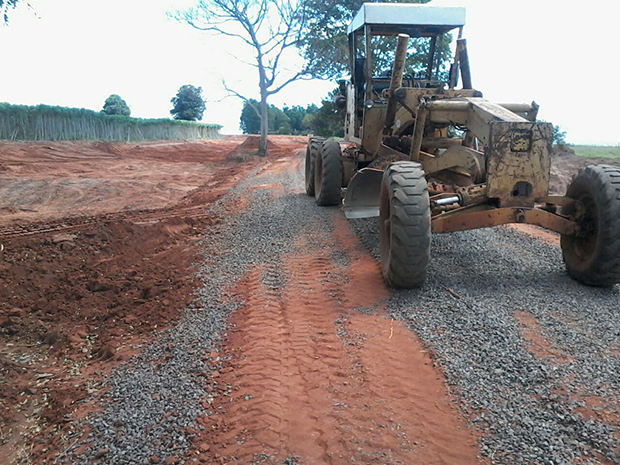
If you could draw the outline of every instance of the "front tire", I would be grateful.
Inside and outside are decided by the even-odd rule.
[[[316,204],[320,206],[334,206],[341,204],[341,190],[343,175],[343,170],[340,145],[335,140],[324,140],[317,154],[315,166],[315,179],[314,183]]]
[[[308,196],[315,196],[315,165],[318,152],[321,145],[324,140],[323,138],[317,138],[313,137],[309,139],[306,151],[305,160],[305,189]]]
[[[413,288],[422,286],[426,279],[430,258],[431,236],[431,218],[430,203],[424,171],[419,163],[403,161],[389,165],[383,175],[380,198],[380,245],[381,265],[384,278],[388,285],[399,288]]]
[[[620,282],[620,168],[607,165],[591,165],[581,169],[573,179],[567,190],[567,197],[579,201],[583,208],[583,214],[576,220],[581,229],[577,234],[561,235],[561,245],[564,261],[569,275],[578,281],[587,285],[609,287]]]

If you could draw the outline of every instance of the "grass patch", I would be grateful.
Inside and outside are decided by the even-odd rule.
[[[591,158],[620,158],[620,145],[614,146],[593,146],[587,145],[569,145],[575,152],[579,156]]]

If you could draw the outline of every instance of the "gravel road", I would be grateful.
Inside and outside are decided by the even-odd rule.
[[[480,460],[495,463],[612,463],[620,461],[620,328],[617,322],[620,299],[620,289],[591,289],[573,282],[564,271],[559,249],[507,227],[434,236],[429,280],[422,290],[389,292],[378,311],[404,323],[421,340],[443,372],[455,405],[473,432],[478,435]],[[213,366],[206,363],[204,355],[213,350],[216,341],[227,336],[227,318],[244,305],[243,296],[232,286],[255,265],[269,265],[262,282],[277,295],[286,283],[282,257],[296,252],[294,245],[301,235],[311,233],[319,243],[337,247],[329,253],[332,261],[342,267],[350,262],[333,241],[335,209],[317,207],[301,190],[303,183],[300,157],[273,162],[274,169],[255,173],[211,208],[223,221],[205,233],[204,254],[200,275],[205,286],[197,292],[195,305],[187,309],[181,323],[165,333],[139,356],[110,375],[100,412],[74,424],[71,440],[75,443],[60,458],[59,463],[107,463],[111,464],[192,463],[187,452],[193,447],[192,437],[203,428],[196,420],[210,409],[204,392]],[[360,220],[350,223],[351,236],[365,254],[377,256],[378,234],[375,220]],[[328,463],[407,463],[387,460],[342,458]],[[285,463],[314,463],[297,456]],[[231,354],[218,354],[223,361]],[[420,367],[410,366],[413,375]]]
[[[541,463],[548,464],[617,462],[620,458],[619,426],[620,398],[620,327],[617,322],[620,305],[620,290],[617,285],[611,290],[585,287],[571,280],[564,270],[560,249],[506,228],[497,228],[434,236],[429,281],[422,290],[397,292],[388,300],[387,311],[407,324],[432,350],[445,372],[447,381],[459,398],[473,425],[485,432],[481,439],[481,452],[495,463]],[[365,220],[353,223],[356,231],[373,255],[377,257],[378,232],[375,222]],[[534,318],[538,339],[543,339],[542,357],[531,350],[537,341],[527,341],[528,330],[516,315],[524,313]]]

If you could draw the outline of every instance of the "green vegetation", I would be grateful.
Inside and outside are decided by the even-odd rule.
[[[336,106],[335,101],[336,96],[340,95],[339,89],[336,89],[329,93],[326,98],[322,100],[320,108],[313,105],[317,111],[308,112],[303,121],[305,125],[308,126],[313,134],[325,137],[344,137],[344,132],[345,110]]]
[[[305,9],[306,29],[296,44],[308,64],[308,72],[313,78],[334,79],[348,74],[348,40],[346,32],[347,27],[365,0],[305,0]],[[429,51],[430,42],[428,38],[413,38],[409,43],[406,73],[418,75],[426,70],[426,57]],[[377,74],[391,69],[397,38],[372,37],[375,70]],[[446,80],[450,53],[451,34],[447,34],[439,40],[437,51],[438,66],[435,71],[439,71],[438,77]],[[428,3],[430,0],[386,0],[392,3]]]
[[[2,15],[3,21],[6,24],[10,23],[9,22],[9,17],[8,13],[9,9],[13,9],[17,6],[18,0],[0,0],[0,15]]]
[[[580,156],[590,158],[620,158],[620,145],[612,146],[581,145],[569,145],[570,148],[574,150],[577,155]]]
[[[306,108],[299,106],[295,106],[291,107],[285,106],[281,109],[271,104],[268,107],[268,115],[270,123],[270,130],[272,133],[294,135],[307,134],[311,129],[304,124],[304,119],[308,113],[317,110],[316,105],[311,105]],[[249,99],[244,102],[240,119],[240,128],[244,134],[260,134],[261,127],[260,122],[260,102],[253,99]]]
[[[170,100],[173,105],[173,109],[169,112],[175,120],[196,121],[202,119],[206,107],[205,102],[202,96],[202,88],[191,85],[182,85],[176,95]]]
[[[122,99],[119,95],[115,94],[111,94],[106,100],[103,107],[103,113],[109,115],[113,115],[130,116],[131,112],[129,107],[124,99]]]
[[[561,125],[553,125],[552,140],[552,146],[563,145],[567,145],[566,138],[567,132],[563,131]],[[537,119],[538,122],[544,123],[548,123],[548,121],[541,119]]]
[[[566,131],[562,130],[561,126],[557,125],[553,125],[552,144],[554,145],[561,144],[565,144],[566,142]]]
[[[212,139],[219,136],[220,125],[199,123],[166,119],[145,119],[122,116],[112,116],[90,110],[43,105],[33,106],[13,105],[6,103],[0,103],[0,140],[56,141],[63,140],[96,140],[119,141],[164,140],[187,140]]]
[[[308,105],[305,109],[301,106],[285,107],[280,109],[273,105],[268,105],[268,115],[272,133],[291,135],[303,135],[311,133],[325,137],[342,137],[344,133],[344,111],[336,107],[333,101],[339,90],[334,90],[323,100],[320,107],[314,104]],[[253,99],[245,100],[240,119],[240,126],[244,134],[260,134],[260,103]]]

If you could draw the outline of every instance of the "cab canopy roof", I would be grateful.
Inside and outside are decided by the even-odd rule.
[[[435,36],[465,25],[465,7],[441,7],[407,3],[364,3],[348,28],[348,33],[362,33],[365,26],[371,26],[371,35],[392,35],[402,33],[406,33],[413,37],[420,37]]]

